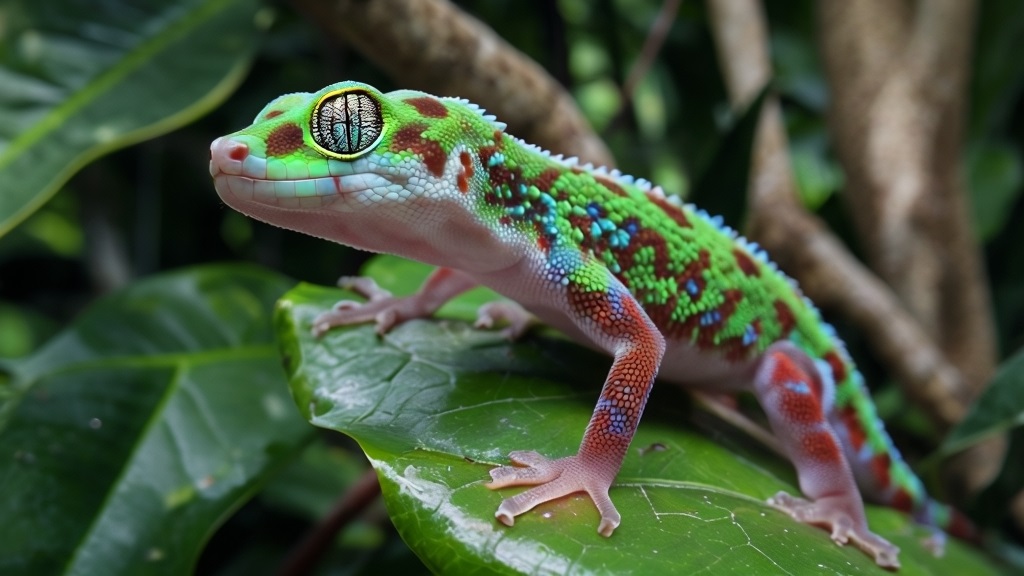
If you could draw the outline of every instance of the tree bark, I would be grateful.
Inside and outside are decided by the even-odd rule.
[[[904,385],[909,394],[944,431],[964,417],[968,400],[962,376],[950,363],[890,290],[859,262],[825,226],[798,203],[785,131],[777,98],[769,96],[764,103],[754,148],[750,189],[750,232],[769,252],[776,261],[799,281],[802,289],[821,306],[835,309],[848,317],[867,335],[879,357]],[[755,0],[711,0],[708,4],[721,67],[731,102],[735,108],[741,109],[753,99],[771,75],[767,25],[760,3]]]
[[[498,36],[493,30],[446,0],[333,0],[295,0],[296,6],[333,34],[341,37],[403,85],[442,95],[459,96],[488,107],[508,125],[510,132],[546,149],[600,165],[613,166],[614,160],[605,144],[593,131],[571,97],[542,67]]]
[[[973,0],[932,0],[913,2],[885,0],[825,0],[818,3],[822,50],[832,96],[830,118],[836,149],[847,178],[845,199],[869,261],[961,374],[965,404],[977,397],[993,374],[998,354],[990,298],[979,247],[971,227],[962,163],[971,50],[976,4]],[[954,459],[958,481],[971,491],[985,485],[997,471],[1006,442],[998,439],[981,444]]]

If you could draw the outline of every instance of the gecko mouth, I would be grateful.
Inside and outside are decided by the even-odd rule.
[[[351,163],[331,163],[331,174],[323,175],[298,174],[293,178],[267,178],[267,160],[250,154],[248,145],[234,138],[220,137],[211,144],[211,156],[209,169],[219,196],[228,204],[237,208],[239,204],[257,204],[285,209],[306,210],[326,207],[344,197],[359,199],[363,195],[379,190],[386,191],[395,184],[378,175],[364,172],[354,173]]]

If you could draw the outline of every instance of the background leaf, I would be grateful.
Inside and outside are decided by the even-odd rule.
[[[511,345],[495,333],[475,331],[462,321],[412,321],[378,339],[371,325],[332,331],[319,341],[308,334],[313,316],[347,294],[302,283],[281,299],[277,323],[297,405],[312,423],[344,432],[357,440],[377,470],[391,517],[405,540],[433,571],[448,573],[498,572],[563,573],[692,573],[703,569],[721,573],[802,573],[808,564],[839,573],[874,572],[878,567],[859,551],[835,546],[823,531],[796,523],[765,505],[763,500],[780,489],[795,491],[791,467],[717,422],[694,429],[686,397],[672,386],[656,386],[649,408],[611,495],[623,514],[623,524],[609,541],[596,534],[598,515],[588,499],[572,497],[549,503],[519,518],[512,529],[499,525],[492,516],[501,499],[513,491],[492,492],[483,486],[490,466],[505,462],[508,450],[532,448],[556,457],[575,451],[610,360],[560,339],[533,338]],[[871,526],[903,548],[902,558],[906,574],[995,573],[981,560],[955,543],[942,561],[931,557],[915,540],[924,533],[906,517],[891,510],[870,509]],[[407,282],[386,286],[402,293],[411,291]],[[392,258],[383,258],[370,267],[378,271]]]
[[[300,449],[312,431],[296,414],[288,398],[270,328],[269,312],[273,301],[290,283],[286,278],[248,265],[206,267],[154,277],[98,303],[33,357],[8,365],[12,376],[0,423],[0,542],[0,574],[181,574],[190,572],[203,544],[225,516],[248,498],[267,475]]]
[[[0,6],[0,21],[4,27],[0,49],[0,236],[5,234],[52,195],[77,170],[103,153],[161,134],[193,120],[226,98],[241,80],[256,46],[258,28],[269,25],[269,13],[258,19],[259,0],[115,1],[95,2],[80,0],[64,2],[7,2]]]
[[[1013,465],[1024,460],[1024,349],[1005,362],[961,423],[950,433],[938,455],[948,456],[995,435],[1007,433],[1009,441],[1000,472],[987,488],[977,495],[973,504],[974,516],[987,525],[996,525],[1004,520],[1009,511],[1004,504],[1024,489],[1024,474],[1020,466]]]
[[[940,452],[943,455],[950,455],[995,434],[1001,433],[1024,424],[1024,349],[1002,364],[997,373],[961,423],[949,434]]]

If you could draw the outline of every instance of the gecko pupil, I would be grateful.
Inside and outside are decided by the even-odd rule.
[[[351,155],[365,152],[375,144],[383,130],[383,121],[380,105],[369,93],[359,90],[351,90],[324,99],[313,112],[311,119],[311,133],[315,142],[326,151],[341,155]]]

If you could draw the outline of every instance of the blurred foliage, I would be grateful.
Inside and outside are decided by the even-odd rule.
[[[75,331],[72,321],[105,294],[162,271],[224,260],[256,263],[303,281],[329,285],[339,274],[356,272],[367,257],[353,250],[258,224],[222,206],[207,172],[208,142],[249,123],[266,102],[285,92],[313,90],[341,79],[359,79],[387,91],[401,86],[285,4],[261,4],[253,0],[173,1],[1,0],[0,5],[0,359],[0,446],[33,413],[32,403],[46,401],[28,393],[20,366],[43,353],[49,339]],[[683,2],[663,48],[623,114],[619,87],[637,58],[661,2],[654,0],[567,0],[530,4],[509,0],[465,0],[458,3],[550,71],[571,93],[612,148],[621,169],[684,195],[696,191],[743,122],[727,105],[703,2]],[[1024,60],[1018,57],[1024,42],[1024,7],[1014,0],[990,0],[979,4],[965,173],[969,180],[975,228],[984,247],[1003,357],[1024,347],[1024,243],[1022,179]],[[290,449],[294,464],[283,468],[257,497],[231,515],[206,547],[197,569],[204,574],[239,574],[277,564],[332,497],[359,475],[360,455],[317,441],[306,450]],[[812,1],[767,2],[777,91],[782,101],[801,198],[857,250],[838,199],[844,181],[826,129],[827,88],[816,51]],[[323,573],[359,573],[386,568],[424,570],[377,510],[341,536],[321,569]],[[898,444],[912,461],[929,454],[936,438],[892,385],[876,385]],[[833,319],[871,383],[887,382],[858,335]],[[1008,460],[994,493],[1011,494],[1022,473],[1020,460]],[[9,493],[16,464],[0,461],[0,494]],[[981,511],[987,524],[999,525],[1007,507],[996,505]],[[724,206],[741,202],[742,190],[727,189],[716,200]],[[999,416],[1020,440],[1020,413]],[[70,490],[80,480],[67,470],[57,486]],[[1001,389],[1020,406],[1021,387],[1004,384]],[[1020,378],[1019,361],[1004,368],[1003,378]],[[254,488],[226,505],[233,509],[258,491]],[[155,311],[164,299],[147,303]]]

